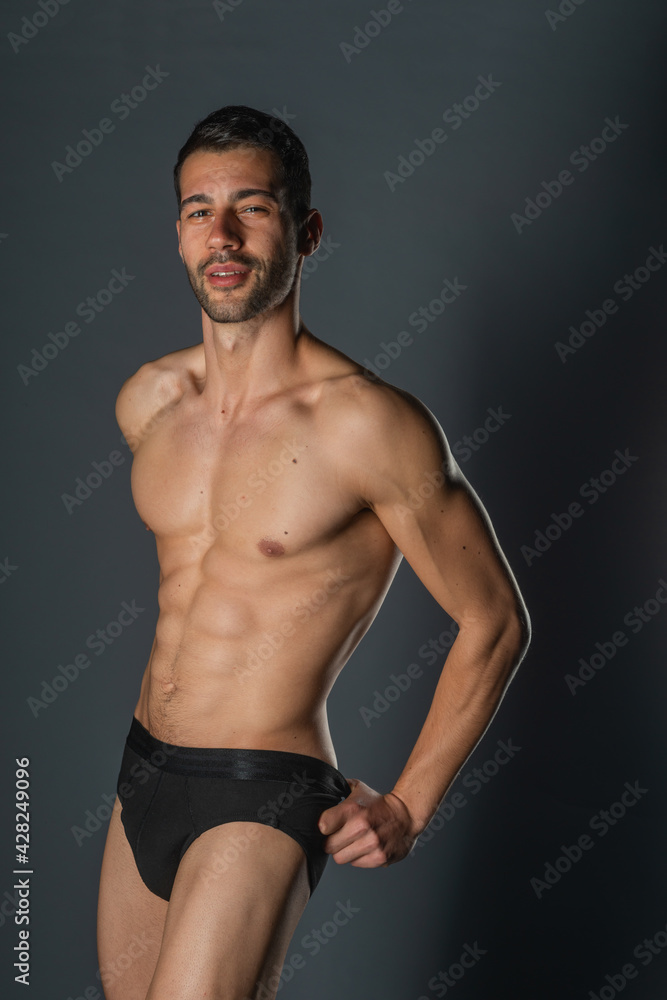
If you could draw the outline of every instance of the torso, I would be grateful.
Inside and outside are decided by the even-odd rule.
[[[347,397],[377,390],[364,382],[361,367],[325,345],[311,348],[314,378],[261,402],[243,418],[230,423],[202,406],[203,347],[199,345],[157,361],[166,376],[170,390],[142,428],[132,467],[132,493],[140,517],[155,534],[160,570],[158,623],[135,714],[157,739],[181,745],[268,748],[309,754],[336,764],[324,704],[333,682],[376,615],[402,557],[377,516],[349,486],[354,459],[340,419]]]

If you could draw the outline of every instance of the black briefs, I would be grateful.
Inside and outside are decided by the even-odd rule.
[[[183,747],[157,741],[134,716],[123,753],[117,788],[122,807],[121,818],[142,880],[152,892],[165,900],[169,899],[180,860],[191,843],[208,829],[231,821],[252,821],[282,830],[296,841],[305,851],[311,895],[322,876],[328,857],[323,848],[324,838],[317,825],[320,814],[350,795],[351,789],[341,772],[321,759],[292,752],[250,749]]]

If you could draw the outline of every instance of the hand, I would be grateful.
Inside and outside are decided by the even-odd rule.
[[[323,848],[339,864],[349,863],[356,867],[372,868],[389,865],[401,860],[410,852],[418,836],[412,833],[412,820],[405,804],[392,792],[382,795],[357,779],[348,779],[352,792],[344,801],[322,812],[318,823],[319,829],[327,837]]]

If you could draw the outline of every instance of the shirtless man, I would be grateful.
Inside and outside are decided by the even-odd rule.
[[[134,453],[131,484],[138,513],[155,536],[160,569],[158,622],[124,754],[102,867],[98,919],[99,963],[107,1000],[233,1000],[270,995],[265,985],[280,969],[293,933],[328,858],[365,869],[390,864],[406,857],[487,727],[528,644],[529,617],[483,506],[457,467],[437,420],[417,398],[376,378],[307,330],[298,312],[302,260],[317,251],[323,219],[311,205],[306,151],[288,125],[246,107],[225,107],[200,122],[180,152],[174,174],[179,206],[179,252],[202,310],[203,342],[143,365],[120,389],[116,419]],[[327,722],[326,698],[337,676],[370,625],[404,556],[441,607],[459,626],[419,738],[392,790],[384,794],[339,773]]]

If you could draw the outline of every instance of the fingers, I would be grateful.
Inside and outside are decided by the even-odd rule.
[[[377,814],[374,818],[369,815],[369,811],[360,804],[348,801],[337,807],[340,811],[337,817],[337,824],[324,843],[325,852],[331,854],[337,863],[350,863],[377,850],[381,842],[380,830],[384,829],[386,825]]]
[[[380,838],[376,830],[370,830],[361,837],[355,837],[331,853],[334,861],[338,864],[349,864],[353,866],[370,868],[381,866],[387,862],[387,857],[381,846]]]
[[[333,834],[343,828],[351,814],[350,809],[346,801],[321,812],[318,822],[319,831],[326,836]]]
[[[326,853],[332,855],[335,863],[367,868],[386,866],[404,857],[409,850],[407,831],[408,812],[398,798],[383,796],[357,780],[349,779],[353,791],[345,801],[322,812],[318,822],[319,828],[325,839],[323,846]],[[397,810],[396,803],[402,807]]]
[[[324,844],[324,852],[334,855],[365,837],[369,831],[369,827],[365,817],[355,812],[346,816],[332,831],[328,836]]]
[[[348,818],[355,813],[358,807],[350,795],[347,799],[340,803],[323,811],[320,815],[318,822],[318,826],[321,833],[325,835],[329,835],[334,833],[343,827]],[[352,789],[352,794],[354,794],[355,788],[359,783],[356,779],[349,779],[349,783]]]

